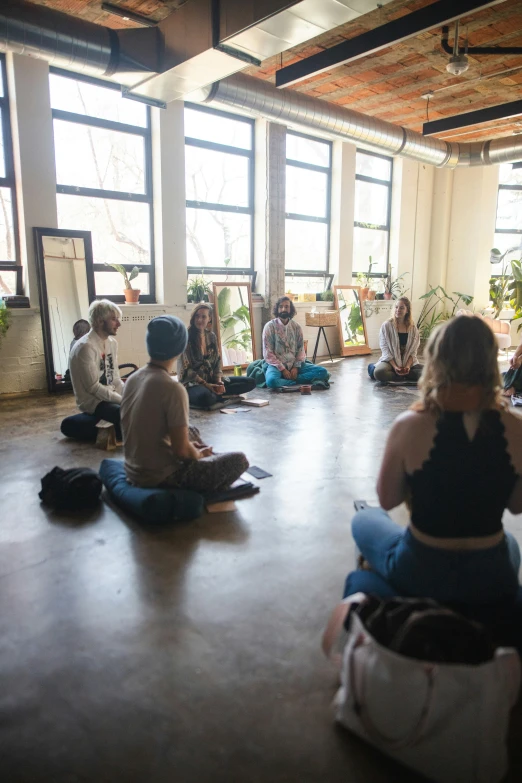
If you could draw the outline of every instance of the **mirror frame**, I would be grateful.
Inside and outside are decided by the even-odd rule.
[[[220,282],[213,282],[213,299],[214,297],[213,307],[214,315],[213,329],[216,336],[219,354],[222,360],[222,353],[221,338],[219,326],[218,299],[217,288],[231,287],[239,287],[247,289],[251,328],[253,362],[256,358],[255,332],[254,325],[254,315],[252,303],[251,286],[249,282],[242,283],[232,282],[234,283]],[[222,365],[222,370],[232,370],[234,365]],[[247,364],[240,365],[243,369],[249,366]]]
[[[92,239],[90,231],[34,227],[33,234],[35,244],[37,277],[38,281],[40,311],[41,316],[46,369],[48,392],[53,393],[72,390],[72,383],[67,381],[56,381],[54,370],[54,364],[48,303],[48,296],[44,262],[45,258],[43,243],[44,237],[61,237],[82,239],[84,243],[87,286],[89,305],[95,298],[95,288],[93,264]]]
[[[360,295],[361,286],[341,285],[335,285],[334,289],[335,307],[338,312],[338,327],[341,356],[360,355],[367,355],[372,353],[368,343],[365,311],[363,302]],[[364,336],[365,340],[364,344],[353,346],[345,346],[342,326],[341,313],[339,305],[339,301],[338,290],[345,290],[347,289],[354,290],[358,296],[362,319]]]

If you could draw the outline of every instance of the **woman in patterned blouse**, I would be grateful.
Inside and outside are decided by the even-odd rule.
[[[215,409],[223,407],[226,397],[245,393],[255,388],[255,380],[244,377],[223,377],[222,373],[221,358],[218,351],[216,336],[209,328],[212,318],[212,309],[208,303],[198,303],[192,313],[188,331],[189,337],[187,347],[185,351],[178,360],[178,379],[187,389],[190,407],[201,409]]]

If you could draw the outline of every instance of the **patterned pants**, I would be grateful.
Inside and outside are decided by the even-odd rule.
[[[247,458],[243,453],[236,453],[216,454],[199,460],[195,459],[184,460],[163,483],[163,487],[172,487],[184,489],[189,489],[204,493],[217,491],[228,488],[231,484],[239,478],[249,465]]]

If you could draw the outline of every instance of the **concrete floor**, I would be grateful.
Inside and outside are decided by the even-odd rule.
[[[53,465],[97,467],[107,453],[63,439],[58,422],[75,409],[72,397],[38,396],[0,401],[0,512],[0,779],[9,783],[308,783],[411,782],[420,780],[333,725],[330,703],[336,689],[336,676],[319,652],[320,636],[328,614],[338,599],[354,557],[349,525],[355,497],[375,501],[375,482],[387,430],[393,419],[415,399],[415,393],[382,388],[368,382],[365,359],[353,358],[335,363],[332,390],[307,396],[259,393],[270,398],[270,406],[234,416],[196,412],[192,419],[216,450],[243,449],[251,462],[275,474],[259,482],[261,494],[238,502],[235,513],[206,515],[195,522],[148,530],[104,504],[88,517],[61,517],[43,508],[38,500],[39,480]],[[517,719],[512,746],[512,780],[521,780],[522,757],[516,741]],[[507,526],[522,538],[521,523],[510,518]]]

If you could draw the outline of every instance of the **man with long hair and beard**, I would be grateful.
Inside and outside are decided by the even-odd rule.
[[[318,381],[327,384],[329,376],[327,370],[323,367],[310,364],[306,364],[302,329],[293,319],[296,313],[294,305],[288,296],[282,296],[276,302],[273,309],[274,318],[265,325],[263,332],[263,356],[268,365],[266,373],[266,383],[269,388],[278,388],[306,384],[312,385]]]

